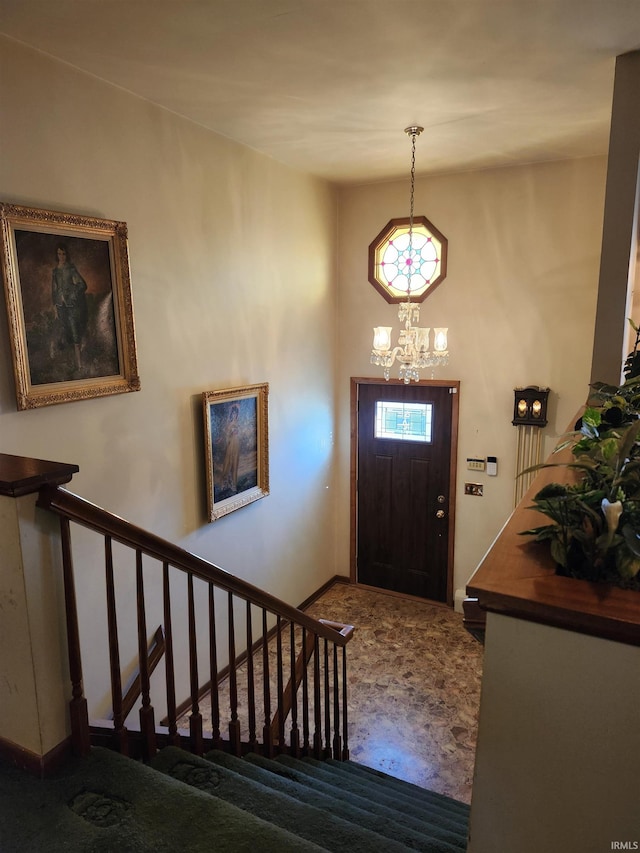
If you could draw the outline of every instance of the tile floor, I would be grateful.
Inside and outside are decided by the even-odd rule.
[[[464,630],[461,615],[448,608],[431,605],[419,599],[402,598],[345,584],[336,584],[307,610],[309,614],[317,617],[353,624],[357,629],[348,647],[349,703],[349,746],[351,759],[465,802],[470,802],[473,775],[482,668],[483,646]]]
[[[354,625],[356,630],[347,648],[349,688],[349,751],[352,760],[465,802],[470,802],[474,763],[483,648],[463,627],[461,615],[448,608],[430,604],[420,599],[399,597],[343,583],[335,585],[306,610],[311,616]],[[206,698],[199,706],[207,728],[210,724],[210,706]],[[245,704],[244,690],[240,687],[240,705]],[[255,666],[262,668],[258,654]]]

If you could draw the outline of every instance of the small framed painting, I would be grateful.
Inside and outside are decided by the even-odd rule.
[[[225,515],[269,494],[268,425],[268,384],[264,383],[226,390],[203,392],[203,407],[209,520],[214,521]]]
[[[140,390],[131,295],[126,223],[0,203],[0,256],[5,293],[18,409],[22,410],[125,392]]]

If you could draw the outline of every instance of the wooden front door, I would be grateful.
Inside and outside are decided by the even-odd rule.
[[[458,383],[426,381],[409,385],[393,380],[381,383],[371,380],[355,379],[352,388],[355,407],[356,431],[354,500],[355,508],[355,575],[359,583],[440,602],[452,603],[453,526]]]

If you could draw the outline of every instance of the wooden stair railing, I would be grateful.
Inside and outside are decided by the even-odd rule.
[[[303,632],[301,649],[296,659],[295,672],[283,692],[282,709],[278,708],[271,722],[271,738],[275,740],[279,735],[281,720],[285,721],[289,713],[296,713],[296,694],[302,683],[303,690],[303,708],[308,707],[309,698],[307,677],[308,667],[315,650],[314,644],[310,642],[308,636]],[[348,641],[351,637],[354,630],[353,626],[328,620],[320,619],[321,623],[329,626],[342,634]],[[297,748],[292,739],[291,748],[293,753],[297,753]]]
[[[72,697],[70,702],[73,750],[84,756],[92,744],[101,744],[135,757],[150,758],[164,744],[180,745],[200,755],[210,748],[220,748],[239,755],[251,750],[270,756],[281,752],[348,759],[347,671],[346,648],[354,627],[318,620],[201,558],[114,515],[58,486],[45,486],[40,490],[37,505],[60,516]],[[108,647],[105,651],[110,673],[113,720],[89,722],[88,705],[84,692],[71,539],[72,522],[104,538]],[[159,575],[155,589],[162,597],[165,669],[162,697],[156,699],[158,689],[150,677],[158,660],[148,650],[146,603],[153,570]],[[134,620],[138,644],[138,723],[128,719],[132,709],[129,695],[122,697],[119,631],[128,619]],[[135,602],[117,603],[114,542],[135,554]],[[188,731],[175,699],[181,673],[188,673],[188,711]],[[210,684],[211,724],[205,729],[201,708],[204,682]],[[186,619],[176,620],[175,589],[177,585],[186,599]],[[187,664],[173,658],[178,644],[187,650]],[[156,726],[155,707],[159,700],[167,716]],[[226,648],[222,640],[221,613],[226,612]],[[206,618],[202,614],[201,599],[207,603]],[[227,677],[221,687],[220,672],[226,671]],[[208,661],[200,660],[205,645]]]

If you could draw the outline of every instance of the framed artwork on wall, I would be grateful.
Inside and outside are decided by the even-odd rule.
[[[203,405],[206,466],[207,470],[208,518],[213,521],[269,494],[268,425],[268,383],[263,383],[238,388],[216,391],[203,392]]]
[[[22,410],[120,393],[140,390],[137,361],[130,281],[126,223],[9,204],[0,202],[0,256],[5,293],[18,409]]]

